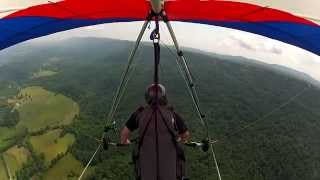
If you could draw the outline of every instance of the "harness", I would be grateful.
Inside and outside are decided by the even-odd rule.
[[[142,109],[137,117],[137,123],[142,123],[141,120],[147,120],[147,122],[144,122],[145,126],[139,131],[141,132],[138,139],[139,139],[136,144],[133,151],[132,158],[135,168],[134,167],[135,171],[136,180],[141,180],[141,169],[140,154],[142,146],[144,142],[145,138],[147,132],[150,127],[151,121],[155,119],[152,118],[157,114],[161,115],[157,118],[164,124],[166,129],[167,133],[169,133],[171,137],[171,140],[174,146],[176,155],[176,179],[180,180],[185,179],[185,160],[186,162],[185,155],[183,149],[177,141],[178,135],[177,130],[172,127],[176,127],[176,121],[174,118],[174,111],[168,108],[158,107],[153,107],[150,109]],[[168,122],[173,123],[171,126]],[[160,164],[156,164],[157,166]],[[157,169],[157,173],[159,173],[158,171]],[[150,111],[148,112],[145,111]],[[155,136],[157,135],[156,133]],[[172,121],[173,118],[173,122]]]

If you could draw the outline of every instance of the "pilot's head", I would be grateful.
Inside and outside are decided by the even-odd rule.
[[[168,101],[166,95],[166,91],[164,86],[160,84],[151,84],[151,85],[147,87],[145,94],[145,98],[146,102],[150,105],[153,105],[158,103],[160,105],[167,105]]]

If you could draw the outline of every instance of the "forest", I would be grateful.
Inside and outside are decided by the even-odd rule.
[[[209,124],[209,133],[212,138],[219,141],[214,145],[223,180],[320,180],[320,141],[318,137],[320,132],[320,88],[311,83],[316,81],[302,73],[287,69],[283,70],[271,64],[266,64],[240,57],[231,57],[208,53],[188,48],[185,53],[195,80],[202,108]],[[71,154],[74,158],[82,163],[82,167],[88,162],[98,145],[96,138],[100,138],[103,132],[108,112],[123,70],[125,66],[132,42],[108,39],[86,38],[75,38],[67,41],[45,45],[21,45],[0,56],[10,62],[0,66],[0,84],[9,83],[21,88],[40,86],[49,91],[66,96],[76,102],[79,106],[79,114],[75,116],[71,124],[65,124],[60,126],[63,130],[61,137],[70,134],[74,135],[75,141],[64,154],[60,154],[53,160],[51,165],[47,167],[44,155],[35,153],[32,144],[25,140],[25,136],[17,136],[13,144],[21,145],[30,151],[30,156],[17,173],[17,179],[46,179],[44,172]],[[176,58],[169,49],[173,47],[162,47],[161,58],[160,81],[167,89],[169,102],[186,121],[194,141],[201,141],[205,136],[205,130],[198,119],[186,86],[176,64]],[[151,44],[143,43],[138,52],[127,88],[115,117],[117,133],[110,133],[110,137],[114,142],[119,142],[119,131],[131,114],[140,106],[144,105],[144,90],[152,82],[153,64],[153,52]],[[130,146],[99,151],[91,165],[85,178],[91,180],[109,179],[124,180],[134,179]],[[185,147],[187,158],[188,175],[190,179],[201,180],[214,180],[218,179],[211,155],[190,147]],[[12,127],[19,123],[19,113],[15,110],[12,114],[6,105],[2,105],[0,101],[0,127]],[[56,72],[48,76],[29,78],[41,69]],[[66,179],[79,176],[79,171],[74,170],[66,175]],[[0,97],[11,97],[18,92],[15,91]],[[32,135],[44,135],[45,129]],[[3,148],[1,152],[5,151],[11,146]],[[21,54],[13,54],[18,50]]]

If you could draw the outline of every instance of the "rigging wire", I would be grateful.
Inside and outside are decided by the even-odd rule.
[[[132,78],[136,69],[136,66],[133,66],[129,73],[128,74],[128,75],[125,81],[123,88],[119,94],[119,99],[117,103],[116,105],[115,103],[115,107],[113,112],[112,112],[113,114],[111,115],[111,119],[113,119],[118,108],[121,102],[121,100],[123,97],[127,89],[128,85],[128,84]]]
[[[212,142],[213,144],[217,143],[221,143],[225,141],[227,139],[239,133],[248,128],[249,128],[266,119],[272,115],[276,112],[289,105],[290,104],[304,93],[309,89],[310,89],[311,85],[308,84],[308,86],[304,88],[296,94],[283,103],[279,106],[275,108],[271,111],[268,113],[267,113],[256,120],[237,130],[232,133],[229,134],[223,137],[219,140]]]
[[[204,115],[201,110],[199,100],[198,95],[195,89],[194,90],[195,84],[193,80],[193,76],[189,68],[186,58],[182,54],[183,60],[184,61],[180,63],[181,59],[179,59],[179,56],[175,53],[168,47],[167,48],[171,54],[175,57],[177,63],[182,73],[181,75],[185,81],[188,91],[193,101],[193,103],[196,109],[198,117],[201,123],[205,128],[208,136],[208,130],[209,132],[207,121],[204,120]],[[169,28],[170,33],[174,34],[174,32],[171,32]],[[183,54],[182,51],[178,50],[181,52],[177,52]],[[174,40],[173,40],[175,44],[175,42],[178,43]],[[190,78],[187,76],[190,75]]]
[[[304,109],[308,111],[312,114],[314,115],[312,116],[320,117],[320,116],[319,112],[316,112],[312,109],[300,101],[295,101],[295,103],[296,103]]]
[[[206,126],[207,134],[207,138],[208,138],[210,144],[210,148],[211,154],[213,158],[217,172],[219,180],[222,180],[219,166],[217,160],[216,153],[215,155],[213,143],[210,143],[211,141],[211,139],[208,132],[209,130],[208,131],[208,126]],[[180,65],[179,60],[177,56],[175,54],[168,46],[164,44],[164,45],[171,53],[172,54],[173,54],[176,60],[176,61],[179,71],[187,85],[188,87],[188,82],[185,76],[184,75],[182,68]],[[189,93],[191,94],[192,93],[190,89],[188,88],[187,88]],[[194,103],[196,102],[194,101],[193,101]]]
[[[109,126],[107,125],[113,120],[114,116],[115,113],[121,100],[124,88],[125,89],[126,89],[128,82],[128,76],[130,72],[134,57],[137,51],[141,40],[147,27],[149,22],[150,22],[150,16],[148,16],[142,27],[137,39],[135,43],[135,45],[130,54],[125,70],[122,75],[121,80],[114,97],[112,103],[111,107],[106,120],[105,121],[105,126]]]
[[[174,51],[174,50],[171,49],[164,41],[160,39],[160,41],[163,45],[174,58],[175,58],[179,72],[182,77],[183,77],[184,81],[187,81],[183,73],[183,69],[182,71],[181,66],[179,66],[179,59],[176,55]]]
[[[127,85],[130,79],[125,79],[127,78],[125,75],[123,79],[124,81],[123,87],[120,83],[120,87],[118,93],[116,93],[120,96],[116,96],[114,102],[110,111],[110,118],[106,119],[109,121],[114,118],[114,113],[115,113],[118,107],[122,97],[125,92]],[[207,130],[207,134],[208,132],[208,126],[207,122],[203,120],[202,115],[200,109],[197,104],[198,104],[197,97],[193,96],[196,95],[191,89],[190,90],[188,79],[184,76],[183,76],[185,81],[187,84],[189,92],[192,97],[194,104],[195,104],[199,114],[200,118],[202,121]],[[215,152],[214,154],[213,144],[210,145],[213,157],[215,161],[216,166],[219,177],[220,180],[221,178],[218,165],[216,159]],[[85,169],[80,178],[81,178],[86,169],[89,165],[100,148],[101,147],[101,143],[88,163]],[[183,74],[183,70],[181,66],[182,66],[179,62],[178,60],[177,62],[178,64],[180,68],[179,68],[181,73]],[[264,118],[263,116],[262,120],[268,117],[270,115],[274,113],[274,111],[271,111],[269,115],[268,113]],[[280,106],[279,109],[289,104],[291,101],[292,100],[293,101],[294,99],[290,99],[289,102],[284,104],[284,106]],[[251,124],[248,124],[250,125],[243,127],[245,128],[239,130],[239,131],[247,128],[251,126]],[[172,50],[169,47],[170,51]],[[276,112],[278,109],[275,109]],[[209,135],[208,133],[208,137],[209,139]],[[52,2],[48,1],[49,2],[51,3]],[[261,119],[259,119],[257,120],[261,120]],[[235,133],[231,134],[232,135]]]
[[[274,109],[270,112],[266,114],[260,118],[253,122],[247,125],[233,133],[226,136],[221,140],[210,141],[212,140],[210,138],[209,140],[211,153],[215,164],[216,169],[218,174],[219,180],[221,180],[221,175],[215,152],[214,151],[214,144],[221,142],[228,138],[235,135],[244,130],[267,118],[277,111],[287,106],[288,105],[303,94],[306,91],[312,86],[309,85],[303,89],[296,94],[288,100],[280,105],[280,106]],[[163,43],[164,45],[175,58],[178,65],[179,65],[178,58],[171,48],[169,47],[164,43]],[[182,68],[179,66],[178,67],[180,68],[178,68],[181,74],[183,75]],[[187,81],[186,77],[183,76],[185,81],[187,82]],[[190,93],[190,90],[189,91]]]
[[[275,112],[284,107],[288,105],[293,101],[303,94],[306,90],[307,90],[311,87],[310,85],[306,87],[300,92],[299,92],[294,96],[289,99],[289,100],[282,104],[277,108],[276,108],[272,111],[263,116],[257,120],[251,123],[246,126],[245,126],[241,129],[240,129],[234,133],[231,134],[226,136],[225,138],[227,138],[236,134],[243,130],[248,128],[252,126],[256,123],[265,119],[271,115]],[[263,7],[245,15],[242,17],[249,15],[249,14],[253,14],[266,9],[270,6],[266,6],[264,7]],[[166,45],[165,46],[169,51],[169,52],[177,58],[175,58],[177,62],[178,64],[179,62],[179,60],[175,53]],[[210,138],[211,145],[215,143],[221,142],[223,140],[218,140],[212,141]],[[179,69],[182,75],[183,73],[180,67]],[[214,154],[214,150],[213,152],[213,156],[215,156]],[[184,78],[185,80],[187,79],[185,78]],[[211,150],[213,150],[212,148]]]
[[[127,85],[131,77],[124,77],[124,83],[122,87],[120,84],[119,96],[116,96],[112,107],[110,111],[111,113],[107,120],[110,121],[112,120],[116,111],[125,92],[127,87]],[[264,116],[256,121],[250,124],[227,136],[225,137],[227,138],[238,133],[239,132],[249,127],[250,127],[259,121],[260,121],[265,119],[278,110],[288,105],[289,104],[302,94],[306,89],[303,90],[303,91],[292,98],[286,103],[282,104],[279,108],[277,108]],[[80,180],[88,167],[101,147],[100,143],[98,147],[96,150],[83,171],[79,179]],[[213,158],[214,158],[215,163],[219,177],[220,180],[221,180],[221,177],[218,165],[214,151],[214,148],[212,142],[210,145]],[[195,96],[194,95],[191,89],[190,90],[188,79],[184,76],[183,76],[186,83],[189,88],[188,89],[191,96]],[[179,61],[177,61],[177,62],[179,66],[180,73],[183,75],[183,70]],[[208,126],[207,122],[203,121],[208,133]],[[194,105],[195,104],[197,104],[197,100],[193,98]],[[198,113],[200,114],[200,119],[202,119],[201,116],[201,112],[199,108]],[[6,12],[1,11],[0,13],[4,13]],[[171,51],[172,52],[170,48],[166,47]],[[176,60],[178,60],[179,59],[177,57]],[[220,142],[222,141],[218,141],[216,142]],[[193,77],[192,73],[191,76]],[[208,137],[209,139],[209,134]]]
[[[288,35],[289,37],[290,38],[296,41],[300,42],[299,37],[296,36],[289,32],[283,31],[283,30],[276,27],[270,26],[272,25],[268,25],[257,23],[256,23],[253,21],[249,21],[244,18],[239,20],[245,20],[257,26],[259,26],[274,30],[284,35]],[[26,34],[33,30],[43,26],[52,24],[64,21],[63,19],[57,19],[59,20],[55,20],[48,22],[43,23],[39,25],[34,26],[24,31],[20,32],[15,31],[16,33],[9,37],[3,40],[3,41],[7,41],[12,39],[17,36]],[[66,8],[58,6],[55,7],[61,8],[61,9],[74,15],[75,16],[70,16],[70,18],[75,18],[81,16],[79,15],[84,15],[88,17],[89,17],[92,15],[94,15],[105,12],[109,12],[107,11],[100,11],[91,13],[83,14],[78,14],[73,12]],[[249,12],[245,14],[239,17],[241,18],[245,17],[245,16],[254,14],[266,9],[269,7],[272,7],[269,5],[267,6],[259,7],[251,12],[254,12],[252,13]],[[320,20],[316,18],[312,18],[304,17],[302,18],[306,18],[318,21],[319,22]],[[56,2],[49,1],[45,1],[47,2],[56,5]],[[234,18],[230,16],[228,16],[224,16],[227,18]],[[311,45],[313,45],[308,42],[307,43]]]
[[[116,110],[120,103],[120,101],[124,94],[127,88],[127,85],[131,78],[132,78],[135,68],[134,66],[134,69],[129,72],[124,81],[124,88],[121,89],[119,93],[119,96],[120,100],[116,101],[118,103],[116,104],[115,105],[114,112],[113,111],[112,117],[114,117],[114,113],[117,111]],[[95,138],[92,136],[84,134],[86,136],[93,138],[98,142],[99,142],[99,145],[94,153],[90,159],[86,166],[83,170],[80,176],[79,176],[78,180],[81,180],[82,177],[93,160],[100,148],[101,148],[102,144],[102,140],[97,140],[99,139]]]
[[[131,52],[130,56],[129,56],[125,71],[123,72],[122,77],[120,83],[118,87],[115,95],[112,102],[112,105],[108,114],[107,118],[105,122],[105,127],[109,126],[108,125],[113,119],[115,113],[127,87],[127,85],[130,79],[131,79],[130,74],[132,75],[133,74],[132,67],[133,59],[136,52],[137,52],[140,41],[144,33],[146,28],[147,28],[148,21],[149,20],[145,21],[137,40],[135,46]],[[100,149],[102,144],[100,143],[98,147],[93,155],[87,164],[83,171],[78,180],[81,180],[82,177],[91,163],[93,159],[97,153],[99,149]],[[103,138],[106,132],[103,132],[102,137]]]
[[[86,165],[78,179],[79,180],[81,180],[87,169],[93,160],[97,153],[100,149],[102,145],[101,143],[100,143],[96,150]]]
[[[214,151],[214,147],[213,143],[210,143],[210,148],[211,152],[215,165],[219,180],[222,180],[220,171],[216,156],[215,152]]]
[[[207,121],[203,119],[204,117],[202,113],[201,112],[199,105],[199,100],[197,94],[197,92],[193,92],[190,85],[190,82],[192,82],[192,79],[191,81],[187,79],[187,75],[183,72],[184,70],[181,63],[179,62],[180,60],[176,53],[172,52],[174,51],[164,43],[162,43],[169,51],[175,58],[179,71],[183,78],[187,86],[188,91],[190,95],[192,98],[193,102],[196,107],[198,114],[203,126],[205,127],[206,131],[206,136],[210,144],[210,149],[212,157],[214,161],[215,165],[219,180],[222,180],[219,166],[217,160],[216,153],[215,155],[213,143],[210,143],[211,142],[211,138],[209,134],[209,129]],[[188,65],[187,62],[185,65],[187,66],[186,68],[188,68]],[[208,165],[209,167],[209,164]]]
[[[89,138],[98,142],[102,142],[100,139],[91,135],[83,133],[81,133],[77,130],[73,128],[71,128],[71,132],[72,131],[77,134],[88,137]]]

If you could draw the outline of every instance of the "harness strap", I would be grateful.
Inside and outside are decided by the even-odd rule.
[[[177,157],[177,178],[182,178],[185,174],[184,164],[185,160],[185,156],[183,150],[179,145],[177,141],[177,137],[178,137],[177,133],[168,123],[166,119],[167,119],[160,108],[155,108],[152,112],[150,117],[148,117],[148,121],[143,130],[136,147],[133,153],[133,157],[132,158],[134,162],[135,166],[136,179],[138,180],[142,178],[141,177],[140,171],[141,172],[139,161],[140,150],[142,146],[144,139],[148,129],[150,126],[152,119],[155,114],[155,113],[159,112],[161,121],[163,122],[166,128],[172,137],[172,141],[176,149]],[[173,118],[174,116],[174,112],[173,114],[172,110],[168,109],[168,110],[172,116]]]
[[[170,134],[171,134],[173,141],[176,145],[177,141],[176,140],[177,136],[177,133],[169,126],[167,121],[164,119],[166,119],[163,114],[160,108],[159,111],[161,118]],[[172,115],[173,117],[173,112],[170,111],[170,112]]]
[[[161,110],[159,108],[159,112],[161,116],[161,118],[170,134],[171,134],[173,143],[176,149],[177,157],[177,173],[176,171],[177,178],[181,179],[184,178],[185,172],[184,165],[186,158],[185,160],[185,155],[183,150],[180,146],[177,141],[177,133],[170,127],[165,119],[165,118]],[[170,110],[169,111],[172,115],[174,118],[174,113]]]
[[[140,173],[141,171],[139,162],[138,158],[139,160],[140,149],[143,143],[143,140],[149,127],[153,116],[155,112],[155,110],[153,110],[153,111],[148,119],[148,121],[143,131],[141,136],[139,137],[137,145],[134,150],[133,154],[132,155],[132,159],[134,162],[135,166],[135,170],[136,180],[140,180],[141,179],[141,175]],[[140,114],[142,112],[141,110]]]

